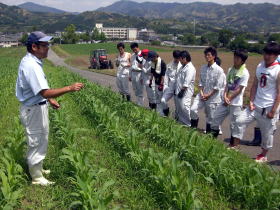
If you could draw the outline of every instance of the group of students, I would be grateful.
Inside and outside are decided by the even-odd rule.
[[[203,108],[206,116],[206,133],[210,133],[216,138],[219,134],[221,125],[226,117],[230,116],[230,125],[231,137],[229,148],[233,149],[237,149],[245,131],[247,125],[257,120],[257,128],[255,128],[255,137],[253,141],[248,143],[248,145],[261,145],[262,151],[256,158],[256,162],[267,162],[267,152],[272,148],[273,142],[273,136],[277,127],[277,123],[279,116],[280,90],[280,61],[279,57],[280,51],[280,46],[274,42],[270,42],[263,48],[263,61],[257,66],[256,73],[250,93],[250,103],[248,108],[243,109],[243,97],[246,86],[247,87],[250,75],[246,67],[246,63],[248,56],[248,51],[241,49],[234,51],[233,64],[226,75],[220,66],[221,62],[214,47],[209,47],[204,50],[206,64],[201,67],[198,86],[199,92],[193,100],[195,85],[196,69],[192,63],[191,55],[187,50],[181,51],[177,50],[173,51],[173,61],[166,65],[163,59],[154,51],[146,49],[140,50],[138,43],[132,43],[130,47],[133,53],[125,52],[125,45],[118,42],[117,47],[119,53],[116,59],[117,73],[117,84],[119,91],[123,98],[129,101],[131,97],[129,89],[129,81],[132,82],[132,86],[139,106],[143,106],[144,100],[143,91],[146,90],[150,108],[156,110],[161,116],[169,116],[169,111],[168,102],[173,96],[175,105],[175,119],[179,122],[189,127],[197,128],[199,119],[198,111]]]

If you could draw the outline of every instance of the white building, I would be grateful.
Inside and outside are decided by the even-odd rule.
[[[154,30],[149,30],[145,28],[146,29],[141,29],[138,33],[138,38],[141,40],[146,41],[150,41],[158,39],[158,38]]]
[[[107,39],[114,39],[131,40],[136,40],[137,38],[137,34],[138,30],[135,28],[129,28],[111,27],[103,27],[103,24],[98,23],[97,25],[96,23],[96,27],[101,34],[102,31],[105,35]]]
[[[15,47],[20,45],[19,41],[18,41],[20,37],[19,36],[18,34],[14,35],[0,35],[0,48]]]

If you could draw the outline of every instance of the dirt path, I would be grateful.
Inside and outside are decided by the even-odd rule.
[[[58,57],[50,48],[49,52],[48,59],[58,66],[63,66],[67,68],[71,71],[76,73],[94,83],[99,84],[103,86],[110,87],[113,91],[117,91],[117,89],[115,81],[115,77],[79,69],[71,66],[65,63],[63,58]],[[279,128],[274,137],[274,147],[270,153],[268,157],[270,165],[276,168],[280,169],[280,134]],[[223,143],[228,144],[228,137],[230,136],[229,127],[229,121],[230,120],[226,119],[222,126],[223,135],[219,135],[219,140],[225,142]],[[241,151],[249,156],[249,157],[254,158],[260,151],[260,147],[249,147],[245,145],[241,145]],[[247,141],[252,139],[253,135],[253,131],[255,124],[253,124],[248,127],[245,135],[244,136],[244,140],[246,140],[241,143],[243,144]],[[205,127],[205,117],[203,111],[200,111],[200,117],[199,128],[204,129]],[[172,112],[174,110],[174,104],[172,99],[169,104]],[[148,106],[147,98],[145,92],[145,106]],[[132,93],[132,101],[135,101],[135,98]],[[130,89],[132,92],[132,87],[130,83]]]

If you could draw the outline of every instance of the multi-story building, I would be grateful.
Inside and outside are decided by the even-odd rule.
[[[17,34],[3,35],[4,34],[0,35],[0,48],[7,47],[12,47],[19,46],[20,44],[18,40],[20,39],[20,34]]]
[[[105,34],[106,38],[111,39],[131,40],[136,40],[137,38],[137,31],[139,31],[135,28],[129,28],[111,27],[103,27],[103,24],[99,24],[101,23],[97,24],[96,23],[96,27],[100,33],[102,32]]]
[[[139,31],[138,32],[138,38],[139,40],[148,41],[152,41],[158,39],[158,38],[154,30],[142,29]]]

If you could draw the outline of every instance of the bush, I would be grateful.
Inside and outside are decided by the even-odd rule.
[[[160,46],[161,44],[162,43],[158,40],[153,40],[152,42],[151,40],[151,45],[156,46]]]

